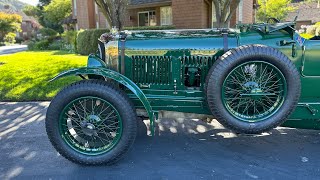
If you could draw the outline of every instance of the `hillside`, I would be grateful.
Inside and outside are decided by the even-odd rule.
[[[23,7],[27,5],[27,4],[17,0],[0,0],[0,10],[3,9],[4,9],[4,5],[10,5],[11,8],[15,10],[20,11],[24,8]]]

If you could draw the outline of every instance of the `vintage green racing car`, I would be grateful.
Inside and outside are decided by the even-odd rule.
[[[298,34],[295,29],[295,22],[277,23],[270,24],[266,23],[247,25],[241,25],[236,29],[169,30],[149,31],[131,31],[105,34],[100,38],[99,49],[98,53],[89,55],[87,67],[68,70],[56,76],[53,80],[72,75],[80,76],[84,80],[71,84],[60,91],[52,101],[48,109],[46,117],[46,131],[51,142],[57,151],[66,158],[76,163],[89,165],[106,164],[112,164],[119,160],[129,149],[136,137],[138,117],[142,116],[150,118],[150,129],[153,136],[157,118],[161,116],[169,117],[177,112],[189,117],[212,117],[218,120],[221,124],[237,133],[255,134],[268,131],[280,125],[299,128],[320,129],[320,42],[318,38],[310,39],[305,39]]]

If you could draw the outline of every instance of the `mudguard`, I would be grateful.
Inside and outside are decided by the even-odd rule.
[[[71,69],[63,72],[54,77],[50,82],[67,76],[76,75],[82,76],[83,75],[97,75],[112,79],[113,80],[123,85],[132,91],[139,99],[142,103],[146,110],[149,116],[150,120],[150,126],[151,134],[154,135],[154,130],[155,116],[156,118],[154,111],[153,111],[149,102],[142,90],[133,82],[129,79],[123,75],[117,72],[110,69],[107,69],[104,62],[94,55],[90,55],[88,59],[88,67],[84,67],[75,69]]]

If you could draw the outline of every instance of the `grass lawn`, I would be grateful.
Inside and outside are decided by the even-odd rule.
[[[38,52],[32,51],[23,52],[9,55],[0,56],[0,101],[33,101],[50,100],[62,88],[66,85],[79,79],[79,77],[68,77],[60,79],[50,83],[48,81],[60,72],[73,68],[84,66],[86,65],[87,56],[81,56],[60,51],[44,51]]]

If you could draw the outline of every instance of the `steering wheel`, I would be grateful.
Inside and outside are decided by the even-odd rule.
[[[267,23],[270,24],[280,23],[280,20],[276,18],[272,17],[273,18],[268,18]]]

